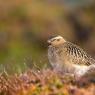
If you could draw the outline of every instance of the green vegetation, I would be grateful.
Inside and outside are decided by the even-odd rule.
[[[22,74],[18,75],[14,74],[16,75],[11,76],[6,73],[6,72],[1,74],[0,77],[0,95],[86,95],[84,94],[89,95],[94,95],[94,93],[95,85],[89,82],[91,81],[87,81],[87,79],[84,80],[84,83],[82,80],[78,81],[79,82],[73,80],[72,78],[68,80],[66,80],[66,77],[68,76],[60,75],[60,76],[53,72],[52,70],[46,69],[47,70],[38,71],[30,70]]]

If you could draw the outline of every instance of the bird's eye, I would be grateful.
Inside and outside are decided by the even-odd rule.
[[[57,39],[57,41],[60,41],[60,39]]]

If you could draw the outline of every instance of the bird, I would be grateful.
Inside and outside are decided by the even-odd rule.
[[[81,77],[86,73],[91,70],[89,69],[93,67],[95,68],[95,59],[94,59],[85,51],[77,45],[72,43],[73,42],[70,42],[63,38],[63,37],[59,35],[54,37],[53,37],[47,40],[48,45],[49,43],[48,48],[48,58],[51,65],[55,71],[60,72],[66,73],[69,74],[73,74],[76,78],[80,78]]]

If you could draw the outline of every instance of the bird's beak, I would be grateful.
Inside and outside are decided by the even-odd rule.
[[[47,41],[48,45],[51,45],[51,41],[49,40]]]

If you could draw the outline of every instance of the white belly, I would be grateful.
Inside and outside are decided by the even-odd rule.
[[[83,75],[89,70],[89,66],[85,66],[73,65],[75,69],[74,73],[75,73],[76,76],[82,76]]]

